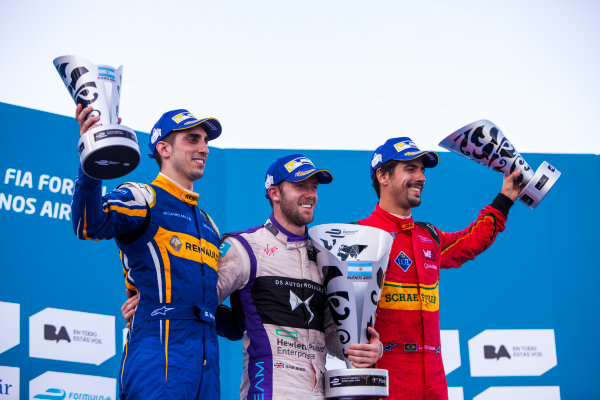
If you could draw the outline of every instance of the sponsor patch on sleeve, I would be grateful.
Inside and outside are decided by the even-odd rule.
[[[224,257],[226,253],[227,253],[231,246],[231,244],[224,241],[225,242],[222,242],[219,248],[219,251],[220,257]]]

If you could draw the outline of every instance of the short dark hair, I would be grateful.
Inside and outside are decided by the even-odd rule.
[[[380,197],[380,185],[377,176],[377,170],[381,169],[383,174],[389,174],[391,178],[394,173],[395,167],[402,161],[396,160],[389,160],[381,165],[372,175],[372,185],[377,195],[378,200]]]
[[[160,141],[162,141],[167,143],[173,146],[175,139],[175,138],[178,133],[179,132],[171,132],[165,137]],[[161,156],[157,150],[155,149],[154,155],[160,170],[162,167],[162,160]]]

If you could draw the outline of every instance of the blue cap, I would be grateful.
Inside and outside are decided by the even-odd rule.
[[[380,166],[386,162],[392,160],[406,161],[415,159],[421,157],[425,168],[434,168],[438,163],[439,159],[437,153],[433,151],[421,151],[410,138],[406,137],[390,138],[382,145],[377,148],[372,155],[370,173],[371,177]]]
[[[179,131],[191,128],[201,124],[207,134],[209,140],[216,139],[221,133],[222,129],[218,120],[214,118],[209,118],[199,119],[195,117],[188,111],[184,109],[179,109],[165,112],[152,129],[149,142],[150,154],[150,158],[155,158],[156,144],[174,131]]]
[[[326,170],[317,169],[312,162],[312,161],[301,154],[298,153],[286,156],[277,159],[267,170],[265,180],[265,187],[267,191],[266,197],[269,198],[268,189],[272,186],[278,184],[283,181],[287,181],[296,182],[305,180],[312,176],[316,176],[319,183],[324,184],[329,184],[333,178],[332,174]]]

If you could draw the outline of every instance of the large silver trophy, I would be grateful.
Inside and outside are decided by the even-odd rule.
[[[93,110],[87,117],[99,116],[101,125],[91,129],[81,136],[78,144],[78,148],[82,169],[89,176],[100,179],[111,179],[123,176],[135,169],[140,160],[140,153],[136,135],[133,130],[118,123],[119,106],[122,77],[122,66],[117,69],[106,65],[96,65],[81,57],[67,55],[58,57],[53,61],[57,70],[75,103],[80,104],[84,107],[92,106]]]
[[[367,326],[374,326],[376,308],[380,297],[393,239],[389,233],[377,228],[351,224],[324,224],[310,228],[309,235],[314,246],[317,250],[317,264],[323,271],[325,278],[324,284],[329,306],[343,351],[345,356],[351,343],[368,343]],[[328,370],[325,376],[325,397],[329,399],[350,399],[385,396],[389,395],[387,370],[366,368],[362,369],[354,368],[351,361],[345,358],[346,369]]]
[[[453,133],[440,142],[439,146],[468,158],[482,165],[508,175],[518,168],[522,173],[522,180],[525,185],[519,196],[520,200],[532,209],[537,206],[560,177],[561,173],[548,163],[544,161],[534,174],[532,170],[528,164],[495,124],[487,120],[479,120],[463,127]]]

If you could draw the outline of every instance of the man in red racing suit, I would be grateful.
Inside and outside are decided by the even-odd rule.
[[[455,268],[487,249],[493,242],[497,234],[503,230],[508,212],[522,187],[514,181],[520,174],[518,170],[504,179],[502,190],[491,204],[482,209],[478,218],[464,230],[452,233],[442,232],[431,224],[414,222],[411,213],[411,208],[420,205],[420,196],[425,183],[424,169],[436,166],[439,158],[435,152],[420,150],[408,137],[389,139],[375,151],[372,159],[371,170],[373,185],[380,199],[371,215],[358,224],[376,227],[390,232],[394,237],[388,269],[385,276],[384,285],[378,306],[375,327],[384,346],[384,354],[375,367],[388,369],[390,381],[390,399],[448,399],[447,385],[441,356],[438,285],[440,268]]]

